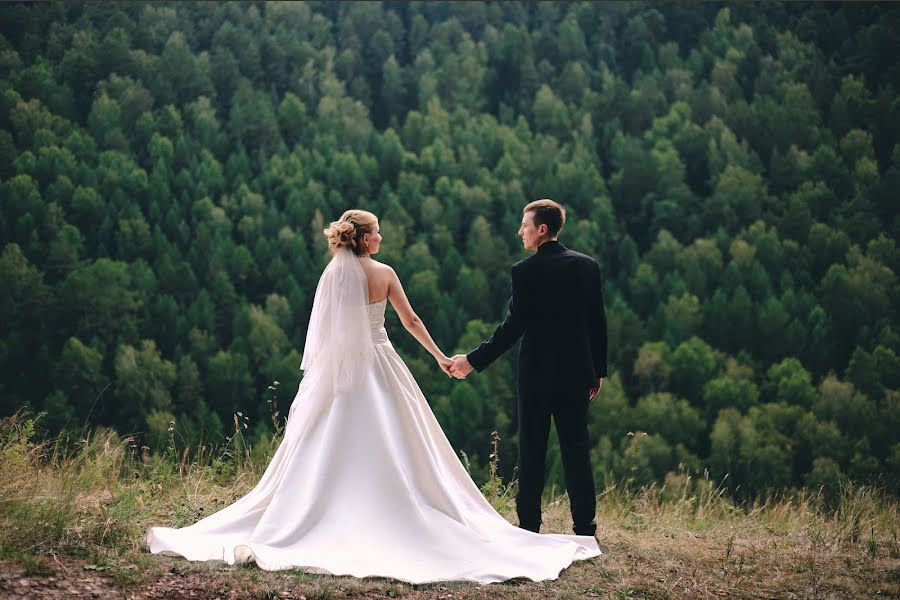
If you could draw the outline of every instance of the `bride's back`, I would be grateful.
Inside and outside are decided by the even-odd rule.
[[[360,258],[360,264],[365,272],[368,282],[368,300],[370,304],[381,301],[387,298],[393,273],[391,268],[370,258]]]

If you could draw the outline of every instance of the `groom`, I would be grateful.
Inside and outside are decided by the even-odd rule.
[[[454,377],[465,378],[473,368],[481,372],[522,337],[517,378],[519,450],[517,510],[520,528],[538,532],[541,524],[541,498],[545,481],[545,462],[551,415],[554,420],[559,439],[575,534],[595,535],[595,489],[590,461],[587,422],[588,405],[597,395],[607,374],[607,333],[599,265],[593,258],[568,249],[556,240],[565,220],[563,206],[546,198],[525,205],[519,233],[525,248],[537,252],[512,266],[512,296],[505,320],[488,339],[467,355],[455,355],[450,371]]]

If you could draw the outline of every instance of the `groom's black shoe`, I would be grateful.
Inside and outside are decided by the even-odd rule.
[[[573,530],[576,535],[585,536],[596,536],[597,527],[595,522],[591,520],[591,522],[585,525],[574,526]]]

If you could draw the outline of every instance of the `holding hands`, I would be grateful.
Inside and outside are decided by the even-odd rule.
[[[451,358],[452,363],[450,370],[450,375],[458,379],[464,379],[473,369],[473,368],[465,354],[458,354]]]
[[[464,379],[473,369],[465,354],[459,354],[449,358],[442,354],[436,359],[443,372],[450,377],[454,377],[458,379]]]

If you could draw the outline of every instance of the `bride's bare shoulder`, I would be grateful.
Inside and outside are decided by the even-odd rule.
[[[363,265],[368,277],[377,281],[382,281],[386,283],[393,279],[396,275],[392,267],[386,264],[371,259],[365,261]]]
[[[395,274],[394,269],[390,265],[373,260],[372,262],[373,268],[377,270],[380,273],[386,275],[391,275]]]

